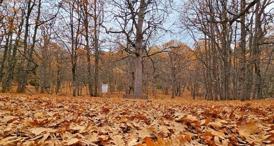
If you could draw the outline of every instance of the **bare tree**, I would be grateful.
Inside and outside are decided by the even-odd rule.
[[[42,3],[41,0],[35,1],[29,0],[27,3],[26,15],[25,19],[24,38],[23,45],[24,43],[24,49],[22,53],[21,53],[24,57],[24,62],[23,60],[21,68],[22,70],[19,76],[19,81],[18,85],[17,92],[25,92],[28,79],[28,75],[32,72],[34,72],[37,67],[38,67],[36,63],[34,62],[33,57],[34,48],[35,48],[37,32],[40,25],[41,7]],[[34,7],[37,6],[36,16],[35,19],[35,23],[33,31],[33,34],[31,38],[32,39],[32,43],[33,44],[29,45],[28,40],[30,36],[30,24],[31,14],[34,13]]]
[[[116,22],[118,26],[115,30],[111,29],[106,32],[123,34],[126,40],[124,50],[133,56],[134,62],[134,91],[133,96],[136,98],[144,98],[143,91],[143,59],[147,54],[147,45],[153,34],[157,32],[163,23],[165,19],[167,12],[167,6],[170,1],[143,0],[133,1],[129,0],[123,1],[116,1],[116,0],[112,2],[113,6],[117,9],[117,13],[115,13],[113,18]]]
[[[17,35],[16,36],[14,42],[14,44],[10,44],[10,46],[9,46],[11,50],[9,52],[11,53],[8,60],[7,71],[4,77],[3,76],[2,85],[2,92],[4,92],[9,91],[11,87],[11,83],[14,78],[14,74],[16,62],[17,62],[17,57],[16,59],[18,52],[17,54],[18,50],[17,49],[21,46],[20,41],[22,33],[24,21],[24,14],[22,8],[19,8],[21,15],[16,16],[18,21],[16,24],[16,25],[18,29],[16,30],[15,30]],[[21,19],[19,18],[20,16],[21,18]],[[4,68],[1,69],[4,70]]]
[[[262,1],[254,0],[248,3],[246,0],[222,1],[208,0],[210,1],[189,1],[185,6],[183,13],[182,22],[184,26],[190,33],[197,42],[196,46],[200,53],[196,53],[197,57],[204,66],[205,70],[204,76],[206,93],[210,99],[231,99],[237,97],[239,97],[244,100],[252,97],[252,96],[260,98],[262,93],[262,85],[263,85],[260,68],[260,44],[262,40],[267,33],[266,29],[270,22],[269,15],[272,12],[266,12],[266,7],[274,2],[267,0]],[[196,36],[203,36],[203,41],[198,41]],[[256,77],[253,81],[253,70]],[[251,96],[252,90],[253,87],[255,92]],[[240,33],[240,39],[237,37]],[[238,81],[234,79],[239,79]]]
[[[92,68],[91,59],[91,48],[90,41],[91,43],[90,34],[90,23],[91,19],[90,18],[92,15],[91,9],[91,5],[92,5],[90,1],[81,1],[81,9],[83,17],[83,23],[84,29],[85,45],[87,61],[87,72],[88,72],[87,76],[88,81],[89,95],[91,96],[93,95],[93,91],[92,87],[93,87],[92,77],[92,73],[91,66]]]
[[[80,8],[79,1],[75,0],[74,0],[66,3],[68,8],[69,22],[70,38],[69,36],[70,42],[70,47],[69,49],[71,61],[72,68],[71,66],[72,78],[72,84],[73,96],[77,96],[78,92],[78,88],[77,73],[77,65],[78,55],[77,50],[79,49],[80,41],[80,35],[81,19],[79,14],[80,10]]]
[[[102,24],[103,20],[104,12],[104,8],[103,10],[104,3],[102,1],[98,0],[94,0],[93,5],[94,5],[93,12],[93,16],[92,16],[94,24],[93,37],[93,41],[94,45],[93,45],[95,53],[95,60],[94,77],[94,96],[99,96],[99,61],[100,57],[99,38],[100,28]]]

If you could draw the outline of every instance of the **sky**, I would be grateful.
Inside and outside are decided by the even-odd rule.
[[[174,3],[172,13],[170,14],[169,15],[165,23],[164,22],[164,27],[169,30],[170,30],[170,32],[166,32],[162,34],[160,34],[159,39],[157,37],[155,41],[154,40],[155,44],[159,44],[170,41],[171,40],[178,40],[190,46],[192,46],[194,42],[191,37],[187,32],[183,30],[182,25],[180,21],[180,11],[182,8],[182,6],[185,1],[186,0],[174,0]]]
[[[151,37],[150,46],[156,45],[160,45],[165,43],[171,40],[178,40],[190,46],[190,47],[193,46],[194,42],[191,38],[189,34],[185,31],[183,31],[181,22],[180,21],[180,11],[185,0],[173,0],[173,2],[172,9],[170,9],[170,13],[166,19],[166,20],[163,25],[164,28],[170,31],[166,32],[162,31],[160,32],[152,38]],[[115,28],[119,28],[118,24],[116,27],[116,22],[115,22],[111,19],[114,17],[110,16],[112,17],[107,17],[106,20],[107,24],[104,24],[109,28],[113,28],[115,31]],[[112,8],[114,7],[108,7],[107,10],[112,12],[116,10]],[[108,37],[108,39],[109,39],[113,40],[113,36],[109,35],[104,37]]]
[[[170,40],[178,40],[186,44],[191,47],[193,47],[194,43],[195,43],[190,34],[184,30],[183,31],[182,25],[180,22],[180,9],[181,10],[184,3],[185,2],[187,2],[187,0],[174,0],[174,9],[176,9],[172,11],[173,13],[169,15],[165,24],[165,28],[169,28],[172,32],[172,33],[170,32],[163,34],[160,39],[157,40],[155,44],[160,44],[164,42],[166,42]],[[274,2],[266,8],[266,11],[271,11],[273,14],[274,10]],[[274,32],[269,32],[272,34],[274,34]],[[175,11],[178,10],[179,10],[179,11]]]
[[[169,14],[164,24],[164,28],[170,31],[166,32],[161,32],[156,36],[153,38],[150,45],[160,45],[171,40],[178,40],[186,44],[191,47],[193,47],[194,43],[194,41],[188,33],[187,31],[183,30],[182,25],[180,21],[181,14],[180,10],[182,10],[182,5],[183,7],[184,2],[187,2],[187,0],[173,0],[174,2],[172,6],[173,6],[173,10],[171,10],[171,14]],[[109,27],[111,27],[115,25],[111,19],[113,18],[111,17],[112,18],[109,17],[110,20],[107,20]],[[107,39],[114,41],[112,36],[109,34],[104,34],[107,36],[101,36],[104,37],[108,37],[111,39]],[[267,8],[272,9],[274,8],[274,2],[272,5]],[[112,8],[107,8],[110,9],[111,11],[115,10]]]

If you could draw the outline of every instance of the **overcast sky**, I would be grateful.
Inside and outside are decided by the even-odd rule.
[[[191,47],[194,45],[194,41],[188,33],[182,29],[182,25],[180,21],[180,11],[182,8],[183,3],[188,1],[186,0],[174,0],[174,9],[176,9],[171,12],[173,12],[168,18],[165,24],[164,24],[166,28],[168,28],[174,33],[167,33],[160,36],[162,36],[159,40],[155,41],[158,44],[171,40],[179,40],[188,45]],[[273,12],[274,10],[274,3],[273,3],[267,7],[265,11],[269,11]],[[274,34],[274,32],[269,32],[270,34]]]
[[[171,31],[166,32],[162,32],[160,33],[152,39],[151,45],[160,45],[171,40],[178,40],[190,46],[191,47],[193,46],[194,42],[190,35],[185,31],[183,30],[182,25],[180,21],[181,19],[181,15],[180,15],[184,2],[187,2],[187,0],[174,0],[173,9],[166,20],[164,24],[164,28]],[[110,26],[115,24],[112,19],[112,17],[111,17],[105,16],[111,20],[107,20]],[[108,39],[113,40],[113,37],[109,34],[104,34],[107,36],[101,36],[103,37],[110,38]],[[274,8],[274,4],[273,4],[267,8],[272,9]],[[109,9],[113,12],[113,8],[106,8]]]
[[[172,12],[169,16],[164,24],[164,27],[169,30],[172,32],[170,32],[164,33],[159,36],[160,38],[156,40],[154,40],[155,44],[161,44],[170,40],[179,40],[188,45],[191,46],[193,45],[193,41],[188,33],[182,29],[182,25],[180,21],[180,11],[185,0],[174,0],[174,3]]]
[[[172,6],[174,8],[170,9],[170,13],[167,18],[164,24],[164,28],[170,31],[166,32],[163,31],[159,32],[155,37],[154,35],[151,41],[150,40],[151,44],[149,45],[160,45],[165,43],[171,40],[178,40],[190,46],[194,45],[193,44],[193,42],[190,36],[186,32],[182,30],[182,26],[180,22],[180,11],[182,8],[183,2],[186,0],[174,0],[174,2]],[[118,25],[116,26],[116,22],[114,21],[113,20],[112,14],[109,15],[111,16],[106,16],[106,22],[108,23],[104,24],[109,28],[114,29],[117,27],[119,27]],[[110,40],[114,41],[113,39],[116,34],[112,35],[113,34],[106,34],[101,37],[109,38],[106,40]],[[116,10],[112,8],[114,7],[106,7],[107,11],[114,11]],[[108,42],[105,46],[111,46]]]

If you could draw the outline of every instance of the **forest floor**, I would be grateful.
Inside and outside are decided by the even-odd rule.
[[[41,95],[0,94],[0,145],[115,145],[122,146],[126,145],[161,146],[202,145],[274,145],[274,99],[270,99],[240,102],[242,101],[219,101],[219,102],[200,100],[186,100],[181,98],[173,99],[160,99],[138,100],[116,98],[72,97]]]

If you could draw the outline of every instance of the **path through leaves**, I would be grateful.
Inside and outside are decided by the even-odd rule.
[[[135,145],[142,146],[169,146],[192,145],[274,145],[274,99],[247,102],[233,101],[214,102],[206,101],[188,101],[176,99],[174,100],[129,100],[114,98],[99,98],[81,97],[75,98],[71,97],[41,96],[7,95],[0,95],[0,145],[92,145],[115,145],[122,146],[126,145],[131,146]]]

